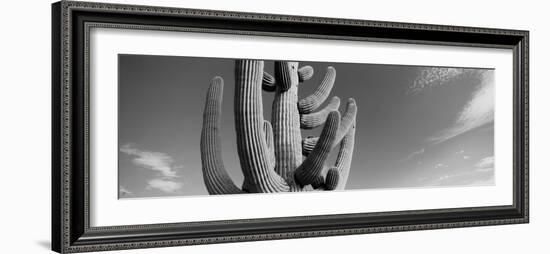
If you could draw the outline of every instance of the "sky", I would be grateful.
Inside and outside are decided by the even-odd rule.
[[[300,66],[309,65],[314,67],[314,78],[300,84],[298,97],[302,98],[312,93],[320,83],[328,66],[336,68],[336,81],[330,96],[338,96],[344,102],[349,98],[355,98],[358,107],[354,155],[346,190],[382,188],[433,188],[437,187],[494,185],[494,107],[495,93],[494,70],[488,69],[345,63],[311,62],[300,61]],[[208,195],[202,176],[200,153],[200,137],[205,96],[211,77],[220,76],[225,80],[222,119],[222,154],[226,169],[238,187],[243,179],[238,159],[233,113],[234,73],[234,59],[168,56],[127,55],[121,54],[119,58],[119,131],[119,166],[118,170],[119,198],[133,198],[198,195]],[[270,119],[273,94],[264,92],[264,118]],[[265,60],[265,70],[273,74],[273,61]],[[311,131],[304,131],[303,136],[320,134],[321,127]],[[332,153],[331,160],[338,153],[336,148]],[[339,106],[342,113],[345,105]]]

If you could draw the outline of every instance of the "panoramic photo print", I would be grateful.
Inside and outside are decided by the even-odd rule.
[[[240,59],[120,54],[118,58],[119,101],[118,116],[118,181],[119,199],[209,195],[319,191],[341,191],[396,188],[428,188],[494,185],[494,119],[495,93],[494,70],[479,68],[301,61],[297,60]]]

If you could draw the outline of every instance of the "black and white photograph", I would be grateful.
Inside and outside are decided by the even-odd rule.
[[[9,93],[6,110],[22,119],[4,125],[14,130],[3,132],[15,139],[35,135],[30,141],[7,145],[13,165],[4,171],[17,174],[7,179],[9,190],[20,190],[26,167],[41,169],[40,160],[21,147],[44,151],[37,140],[50,147],[49,172],[30,178],[30,190],[11,195],[19,209],[6,209],[21,215],[49,204],[50,212],[11,221],[7,231],[36,235],[37,244],[59,253],[75,253],[137,249],[142,252],[209,251],[216,253],[248,252],[242,248],[258,246],[249,252],[341,252],[342,246],[360,250],[392,249],[409,252],[437,253],[447,249],[455,253],[509,251],[538,243],[542,207],[529,196],[544,176],[530,174],[533,151],[542,151],[544,137],[530,138],[533,129],[545,130],[544,122],[533,119],[538,107],[530,101],[530,93],[539,97],[549,94],[529,88],[534,76],[529,71],[540,66],[541,52],[531,57],[530,52],[542,49],[540,15],[528,15],[509,5],[466,3],[449,8],[436,3],[359,3],[298,1],[228,3],[223,1],[110,1],[66,1],[51,3],[51,9],[39,16],[52,22],[34,22],[40,29],[20,29],[21,22],[13,26],[24,32],[12,37],[35,42],[40,33],[48,33],[52,43],[37,43],[34,48],[16,40],[24,48],[5,47],[20,57],[30,57],[28,63],[10,58],[10,64],[23,73],[6,87],[26,90]],[[36,116],[50,119],[49,127],[37,128]],[[51,79],[49,91],[28,89],[31,84],[41,89]],[[533,227],[531,207],[535,207],[538,226]],[[21,94],[30,105],[21,113]],[[31,220],[32,229],[17,222]],[[32,246],[22,240],[13,247]],[[27,122],[29,131],[18,130]],[[455,245],[459,237],[467,244]],[[50,226],[36,224],[43,220]]]
[[[491,186],[495,184],[494,161],[494,138],[495,78],[494,69],[484,68],[303,61],[296,59],[274,60],[123,54],[118,54],[118,195],[119,199],[236,194],[320,191],[347,191],[377,189],[440,188],[450,187]]]

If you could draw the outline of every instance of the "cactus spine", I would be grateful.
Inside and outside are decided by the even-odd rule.
[[[347,181],[353,152],[355,131],[356,104],[353,99],[348,100],[345,113],[341,116],[338,110],[341,100],[334,96],[325,108],[315,112],[329,96],[335,81],[336,71],[333,67],[328,67],[327,72],[321,84],[313,94],[302,99],[298,100],[298,90],[300,83],[309,80],[313,75],[313,68],[309,66],[298,67],[298,62],[275,61],[275,76],[264,71],[264,62],[257,60],[237,60],[235,64],[235,92],[234,111],[238,153],[244,180],[241,188],[237,187],[226,172],[221,156],[220,123],[223,88],[223,81],[219,76],[212,79],[207,95],[203,118],[203,127],[201,137],[201,155],[204,180],[209,194],[260,193],[343,189]],[[263,118],[262,90],[275,93],[272,108],[271,122]],[[322,125],[323,129],[319,137],[302,138],[301,130],[317,128]],[[338,155],[335,164],[327,168],[327,161],[331,151],[340,144]]]

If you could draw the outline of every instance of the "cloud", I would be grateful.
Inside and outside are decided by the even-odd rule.
[[[461,157],[463,158],[461,159],[468,160],[472,157],[468,155],[466,155],[464,150],[460,150],[460,151],[455,152],[455,154]]]
[[[134,144],[129,143],[121,146],[120,151],[129,155],[136,156],[131,160],[135,165],[158,172],[161,176],[166,177],[178,177],[174,167],[172,165],[174,160],[169,156],[163,153],[157,152],[153,152],[142,150],[135,148]]]
[[[476,170],[480,172],[491,171],[495,170],[494,169],[494,156],[488,156],[490,157],[486,157],[478,161],[475,165]]]
[[[147,189],[157,189],[166,193],[174,193],[181,189],[184,185],[180,182],[176,182],[171,180],[162,179],[158,178],[157,179],[153,179],[148,182]]]
[[[442,163],[439,163],[437,164],[433,167],[437,169],[438,168],[446,168],[449,166]]]
[[[429,67],[431,68],[423,68],[409,87],[407,94],[418,94],[436,87],[447,85],[458,79],[466,77],[480,78],[481,83],[476,91],[472,95],[470,100],[458,115],[454,125],[444,130],[429,138],[430,143],[435,144],[443,142],[471,130],[492,122],[494,119],[495,85],[493,73],[485,70],[475,69],[453,68]]]
[[[470,100],[458,115],[454,125],[427,139],[433,144],[437,144],[446,141],[464,133],[490,123],[494,121],[495,88],[495,84],[493,74],[486,71],[481,74],[481,83],[477,90],[472,95]]]
[[[122,197],[127,197],[133,194],[134,193],[121,186],[119,188],[119,196]]]
[[[420,177],[416,179],[424,186],[479,186],[494,185],[494,156],[490,156],[482,159],[476,162],[471,169],[464,170],[460,172],[450,173],[443,174],[436,177]],[[435,168],[441,168],[446,165],[439,163],[441,164],[437,164]],[[438,165],[444,165],[439,167]]]
[[[409,160],[420,155],[425,153],[425,149],[423,148],[418,150],[417,150],[409,154],[404,160]]]
[[[430,89],[434,87],[444,85],[450,83],[450,81],[462,75],[466,72],[468,72],[468,70],[461,68],[450,68],[432,67],[430,68],[423,68],[417,77],[413,82],[409,88],[406,94],[417,94],[427,89]]]
[[[461,172],[463,173],[446,174],[442,175],[426,184],[428,186],[469,186],[494,185],[494,176],[492,171],[480,171],[474,170],[476,171]]]
[[[476,168],[485,168],[494,167],[494,156],[488,156],[490,157],[486,157],[480,160],[475,164]]]
[[[133,143],[128,143],[120,147],[120,151],[128,155],[133,156],[132,161],[136,166],[154,171],[158,174],[152,179],[148,180],[146,188],[147,190],[156,189],[166,193],[172,194],[178,191],[183,187],[183,183],[179,178],[177,171],[182,166],[175,166],[172,157],[164,153],[144,150],[137,148]]]

